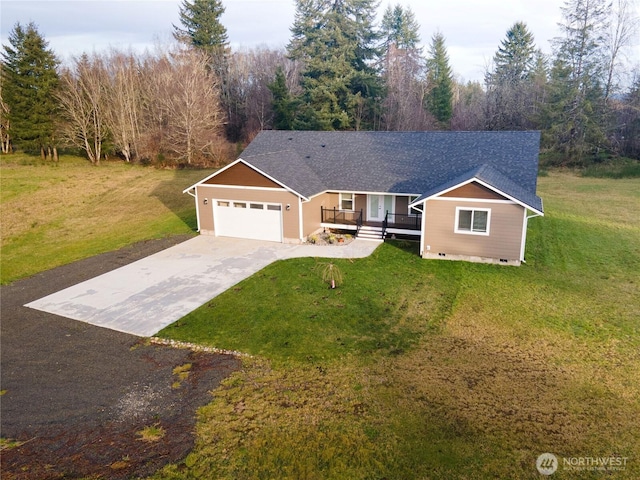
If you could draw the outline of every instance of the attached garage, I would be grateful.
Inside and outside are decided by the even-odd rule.
[[[215,200],[213,211],[215,229],[216,235],[222,236],[279,242],[283,242],[283,227],[282,208],[280,204],[235,200]]]

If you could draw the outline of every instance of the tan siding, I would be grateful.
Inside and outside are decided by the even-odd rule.
[[[363,194],[356,194],[355,199],[355,211],[362,211],[363,213],[363,219],[366,219],[367,211],[367,195]]]
[[[340,199],[338,193],[326,193],[326,198],[325,208],[340,208],[340,202],[339,204]]]
[[[198,208],[197,210],[199,218],[200,231],[211,232],[214,230],[213,219],[213,203],[210,188],[198,186],[196,188],[196,202],[198,202]],[[207,205],[203,205],[206,198]]]
[[[409,197],[403,196],[397,196],[396,199],[395,209],[395,213],[401,215],[407,215],[408,213]]]
[[[498,259],[519,260],[522,237],[523,219],[523,207],[515,204],[435,200],[426,201],[426,230],[424,242],[426,252],[429,245],[431,254],[443,253],[453,255],[463,255],[483,257]],[[491,210],[490,225],[490,236],[480,235],[454,233],[456,207],[481,208],[487,208]]]
[[[321,220],[320,208],[332,208],[337,205],[338,199],[338,194],[333,194],[325,193],[312,198],[309,202],[303,203],[303,236],[306,237],[314,233],[320,228]]]
[[[481,185],[476,182],[472,182],[440,196],[447,197],[465,198],[484,199],[498,199],[503,200],[505,198],[492,190]]]
[[[199,203],[200,222],[201,230],[214,231],[216,226],[213,223],[213,202],[219,200],[233,200],[250,201],[281,204],[283,217],[283,234],[285,241],[299,241],[300,234],[299,229],[299,206],[298,197],[291,193],[283,189],[279,190],[258,190],[227,188],[218,188],[214,186],[200,186],[196,187]],[[204,207],[203,202],[204,197],[208,199],[208,205]],[[286,205],[290,205],[290,209],[286,210]]]
[[[237,164],[217,175],[211,178],[204,183],[214,185],[252,186],[256,187],[281,188],[281,186],[244,164],[242,163],[237,163]]]

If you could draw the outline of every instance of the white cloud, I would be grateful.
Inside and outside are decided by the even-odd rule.
[[[171,41],[172,25],[179,23],[180,0],[3,0],[0,4],[0,30],[2,43],[6,45],[8,33],[17,21],[25,24],[33,20],[57,54],[64,59],[84,52],[101,51],[111,47],[141,51],[158,43]],[[388,4],[410,6],[421,26],[420,32],[423,44],[428,45],[433,34],[437,31],[443,32],[454,72],[465,80],[482,80],[485,67],[491,60],[506,32],[517,21],[525,21],[535,37],[537,45],[546,53],[552,52],[549,40],[560,33],[556,25],[561,19],[562,0],[449,0],[445,2],[427,2],[423,0],[382,0],[379,10],[380,16]],[[277,48],[286,46],[290,37],[290,30],[294,17],[294,0],[223,0],[226,10],[221,20],[227,29],[230,41],[233,47],[250,47],[267,45]],[[640,62],[640,46],[631,55],[636,54],[635,63]]]

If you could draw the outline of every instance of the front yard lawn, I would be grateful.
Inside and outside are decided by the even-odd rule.
[[[326,259],[303,258],[276,262],[162,331],[162,337],[224,347],[266,357],[277,362],[315,363],[336,360],[347,354],[364,355],[378,353],[397,355],[410,349],[425,332],[440,328],[442,319],[449,314],[456,294],[456,279],[462,264],[434,265],[418,259],[415,242],[406,242],[404,249],[397,243],[384,245],[367,258],[355,261],[337,259],[332,261],[344,274],[344,284],[333,290],[322,279],[321,271]]]
[[[559,458],[606,457],[627,458],[625,470],[612,472],[616,478],[640,478],[640,425],[640,387],[636,377],[640,367],[640,290],[637,274],[640,269],[640,193],[638,180],[587,179],[555,173],[540,180],[547,216],[530,221],[527,263],[520,268],[418,259],[415,244],[388,241],[367,259],[336,262],[345,277],[342,287],[330,291],[317,270],[322,259],[296,259],[275,263],[161,332],[162,336],[247,352],[256,356],[214,393],[215,400],[201,411],[197,447],[182,464],[168,467],[155,478],[206,478],[211,471],[219,478],[540,478],[534,462],[541,453],[552,452]],[[576,472],[560,468],[553,478],[575,478]],[[601,478],[602,472],[582,471],[581,478]]]

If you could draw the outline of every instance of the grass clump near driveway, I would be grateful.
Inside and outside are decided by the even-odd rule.
[[[540,478],[535,466],[537,456],[548,451],[560,458],[609,457],[625,459],[625,470],[607,472],[615,478],[640,478],[640,384],[640,289],[637,273],[640,269],[640,185],[637,180],[592,179],[551,172],[539,182],[547,217],[530,220],[527,263],[520,268],[457,262],[420,260],[413,245],[394,242],[383,244],[369,259],[336,261],[344,280],[338,289],[330,290],[316,269],[322,259],[295,259],[275,263],[161,332],[162,336],[247,352],[256,356],[214,392],[214,401],[200,411],[197,446],[182,464],[166,467],[154,478],[244,478],[532,478]],[[561,467],[553,478],[602,478],[603,471],[566,471]]]
[[[28,155],[14,154],[1,157],[0,196],[2,223],[0,243],[2,257],[1,280],[4,284],[35,273],[100,253],[114,250],[139,241],[195,232],[196,222],[192,196],[182,194],[182,190],[203,176],[202,170],[160,170],[116,162],[104,162],[100,167],[91,167],[84,158],[63,156],[58,163],[41,164]]]

